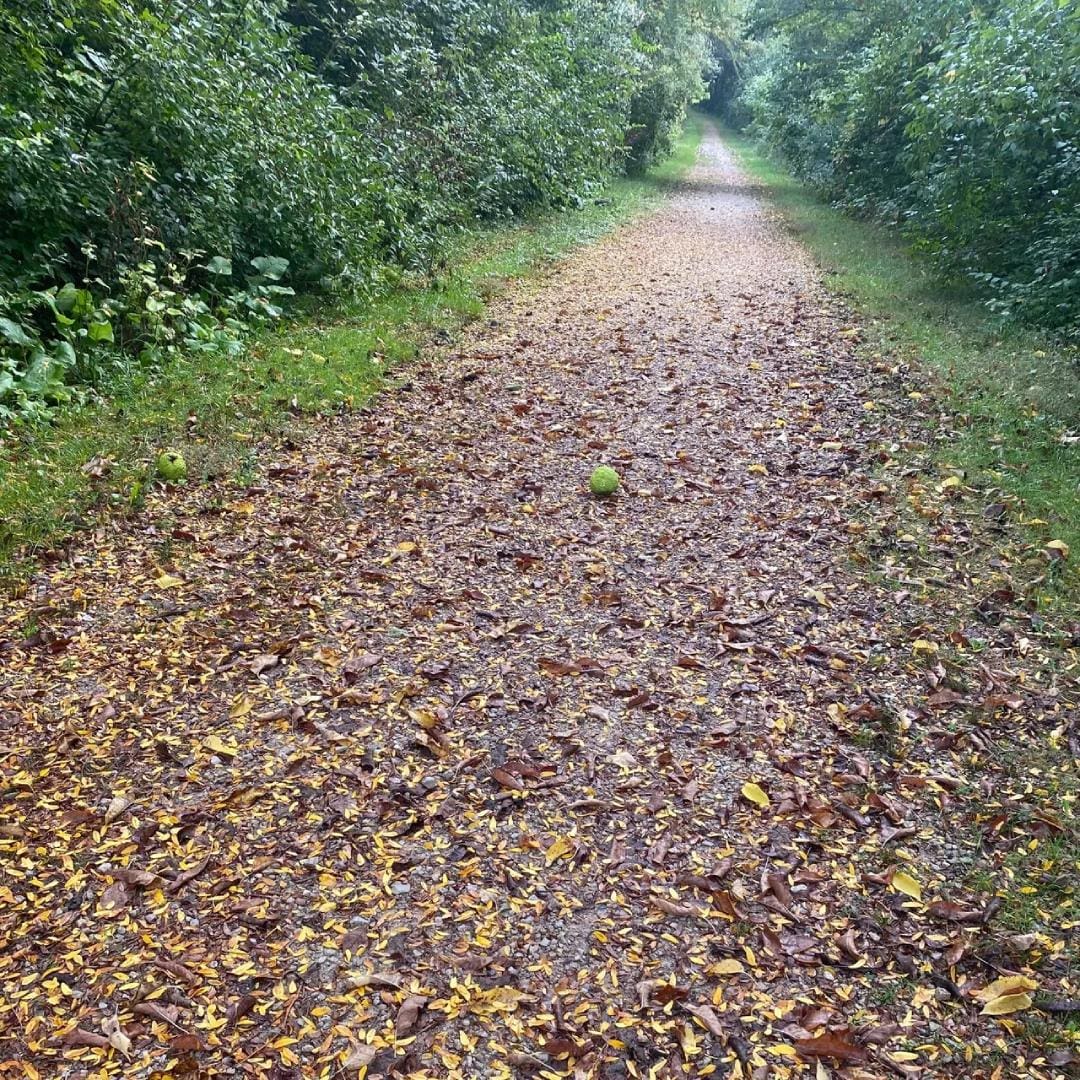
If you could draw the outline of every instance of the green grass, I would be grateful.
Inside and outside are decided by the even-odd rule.
[[[937,447],[938,465],[963,470],[967,476],[1021,504],[1023,518],[1048,522],[1035,528],[1034,541],[1063,540],[1071,547],[1073,568],[1080,560],[1080,413],[1080,352],[1032,329],[1002,326],[968,288],[943,285],[923,262],[911,255],[891,230],[848,215],[824,202],[746,137],[727,131],[725,137],[745,169],[758,181],[793,231],[825,271],[829,286],[847,298],[861,316],[867,331],[866,354],[883,354],[914,364],[951,412],[953,435]],[[1077,573],[1050,574],[1045,586],[1059,600],[1076,593]]]
[[[603,197],[577,209],[469,233],[456,242],[444,268],[435,278],[407,281],[369,305],[326,304],[275,332],[254,338],[241,356],[184,355],[157,372],[141,374],[113,384],[102,402],[59,414],[51,425],[11,434],[0,445],[0,583],[17,586],[40,553],[110,514],[137,512],[160,447],[182,449],[189,467],[189,483],[224,477],[249,484],[257,469],[253,445],[261,436],[282,434],[307,417],[360,408],[385,386],[394,366],[411,358],[434,331],[449,331],[481,313],[489,296],[513,279],[532,273],[574,246],[593,241],[647,208],[684,175],[695,160],[703,129],[701,117],[691,115],[673,155],[644,176],[613,180]],[[83,468],[95,458],[108,460],[105,476],[90,476]]]

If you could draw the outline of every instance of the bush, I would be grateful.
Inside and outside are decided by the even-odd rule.
[[[404,270],[430,269],[450,233],[471,222],[578,203],[598,191],[608,175],[627,161],[641,166],[665,151],[689,101],[702,90],[703,38],[697,0],[648,0],[640,7],[585,0],[187,0],[180,13],[161,3],[126,0],[12,0],[0,10],[0,421],[38,415],[107,381],[116,366],[160,363],[165,353],[193,346],[231,350],[246,325],[278,314],[288,287],[379,290]],[[255,269],[252,260],[287,260],[289,285]],[[79,297],[75,322],[55,306],[60,295]]]
[[[852,9],[839,19],[833,7],[813,1],[793,15],[783,0],[759,0],[746,30],[758,43],[742,86],[725,85],[724,107],[736,92],[756,131],[803,176],[840,203],[899,225],[947,278],[966,278],[982,289],[993,309],[1076,336],[1080,333],[1080,99],[1080,8],[1053,0],[1023,0],[1010,4],[918,3],[901,7],[887,0]]]

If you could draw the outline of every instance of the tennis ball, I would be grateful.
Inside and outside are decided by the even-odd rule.
[[[590,491],[597,496],[607,496],[613,494],[618,488],[620,484],[619,477],[615,470],[607,466],[600,466],[593,471],[589,483]]]
[[[169,483],[176,483],[186,478],[187,470],[185,460],[180,452],[173,450],[164,450],[158,456],[156,462],[156,470],[159,476]]]

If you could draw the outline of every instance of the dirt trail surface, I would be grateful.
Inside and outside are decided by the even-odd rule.
[[[1031,620],[964,560],[991,524],[954,512],[942,476],[872,475],[934,412],[905,397],[897,377],[853,357],[858,335],[796,243],[776,226],[713,134],[688,182],[654,213],[564,261],[543,282],[495,302],[487,318],[364,412],[315,428],[303,446],[266,448],[264,476],[251,489],[205,486],[154,496],[145,516],[84,538],[66,563],[50,566],[0,621],[6,791],[2,809],[0,1056],[10,1076],[525,1077],[1066,1076],[1072,1051],[1024,1045],[1019,1022],[1039,992],[1066,998],[1075,989],[1060,926],[1023,934],[995,925],[1002,860],[1019,845],[1053,835],[1056,817],[1029,778],[993,771],[1026,723],[1067,743],[1066,653],[1052,663]],[[920,573],[902,554],[890,519],[918,481],[934,546]],[[599,462],[617,467],[624,487],[609,500],[588,495],[587,476]],[[941,658],[975,642],[978,662],[957,677]]]

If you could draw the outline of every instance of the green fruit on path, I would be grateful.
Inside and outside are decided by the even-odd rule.
[[[620,484],[619,476],[613,468],[606,466],[600,466],[594,470],[591,476],[589,486],[593,495],[600,496],[607,496],[613,494],[618,488]]]
[[[176,483],[186,478],[187,472],[186,464],[182,454],[174,450],[165,450],[160,453],[156,461],[156,470],[159,476],[169,483]]]

